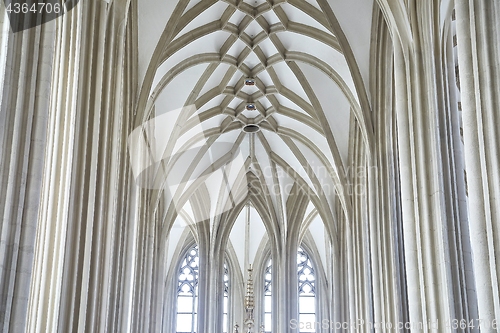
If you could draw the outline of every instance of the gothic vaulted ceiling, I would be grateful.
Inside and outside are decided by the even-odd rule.
[[[181,187],[177,181],[174,191],[179,191],[177,212],[187,220],[197,221],[195,209],[189,199],[199,185],[195,180],[216,167],[235,160],[236,154],[241,160],[241,164],[233,163],[232,186],[242,187],[237,192],[243,201],[249,198],[262,216],[268,230],[284,230],[279,225],[291,211],[287,206],[293,186],[300,187],[308,198],[307,215],[314,208],[324,221],[331,220],[335,213],[337,199],[342,209],[348,211],[349,201],[345,188],[349,157],[349,144],[354,126],[359,126],[367,139],[366,128],[369,124],[366,111],[369,53],[372,7],[372,0],[337,1],[315,0],[185,0],[175,1],[149,0],[138,4],[139,58],[138,80],[142,83],[136,125],[144,127],[152,119],[162,119],[163,125],[156,124],[155,133],[163,132],[160,147],[163,171],[177,169],[166,165],[175,153],[199,146],[201,142],[210,149],[197,151],[188,164],[185,160],[174,176],[185,181]],[[205,185],[206,202],[212,213],[225,199],[220,186]],[[264,192],[259,206],[252,197],[255,191],[248,183]],[[172,110],[182,110],[182,116],[172,117]],[[176,195],[172,195],[162,203],[168,206]],[[245,181],[236,181],[238,175],[246,177]],[[335,221],[327,221],[334,227]]]

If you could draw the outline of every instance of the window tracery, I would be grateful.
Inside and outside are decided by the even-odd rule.
[[[299,247],[297,254],[298,291],[299,297],[299,322],[304,323],[303,327],[300,331],[300,333],[311,332],[315,332],[316,314],[316,298],[315,300],[316,292],[316,282],[315,271],[309,255],[303,248]]]
[[[198,246],[196,245],[187,251],[178,272],[177,297],[176,333],[196,333],[197,317],[199,266],[199,261]]]
[[[264,320],[263,324],[265,333],[271,333],[272,319],[272,259],[270,258],[267,263],[266,267],[264,271]]]
[[[223,333],[228,333],[230,325],[229,324],[229,316],[230,298],[229,300],[230,292],[230,274],[228,266],[226,262],[224,264],[224,274],[223,278],[224,286],[223,307]]]

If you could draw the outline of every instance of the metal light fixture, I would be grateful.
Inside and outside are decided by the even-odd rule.
[[[260,131],[260,126],[255,124],[247,124],[249,125],[245,125],[242,130],[246,133],[256,133]]]
[[[245,303],[245,307],[244,332],[241,333],[249,333],[254,332],[255,323],[254,316],[254,310],[255,306],[254,299],[254,287],[252,278],[252,274],[253,270],[251,264],[248,269],[248,278],[246,286],[246,294],[244,299]],[[237,323],[234,327],[234,333],[239,333],[239,326]],[[259,333],[264,333],[264,325],[259,326]]]

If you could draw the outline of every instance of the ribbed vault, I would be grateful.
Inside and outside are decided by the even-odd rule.
[[[145,78],[137,116],[137,125],[166,114],[173,109],[186,108],[191,111],[182,114],[169,138],[169,154],[204,144],[208,148],[195,159],[195,167],[187,168],[182,178],[191,180],[179,187],[173,195],[163,195],[167,184],[154,195],[151,208],[163,207],[162,219],[166,224],[165,233],[180,213],[185,221],[197,221],[196,210],[203,206],[213,214],[230,199],[221,192],[220,186],[209,186],[192,180],[226,163],[222,157],[209,163],[203,156],[222,143],[232,143],[232,153],[237,152],[245,162],[233,167],[234,180],[232,190],[243,201],[249,201],[251,196],[258,197],[263,209],[273,213],[267,229],[279,232],[286,230],[285,221],[293,219],[287,213],[295,210],[286,207],[295,203],[290,194],[298,191],[307,198],[301,205],[312,203],[331,234],[335,233],[336,225],[333,217],[339,208],[349,218],[350,210],[348,174],[349,137],[354,126],[360,126],[365,138],[369,137],[354,81],[342,49],[329,21],[321,6],[314,0],[192,1],[180,0],[159,42]],[[203,203],[192,204],[191,196],[203,188]],[[212,228],[223,228],[220,215],[211,222]],[[182,198],[176,204],[172,206],[172,197]],[[249,125],[254,127],[255,132],[244,131]],[[312,219],[304,216],[298,223]],[[163,162],[168,170],[168,158]],[[290,228],[300,230],[300,225]]]

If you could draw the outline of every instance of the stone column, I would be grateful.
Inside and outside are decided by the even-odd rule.
[[[39,199],[42,189],[42,173],[46,143],[46,132],[49,104],[48,92],[51,88],[51,80],[55,26],[54,22],[17,33],[12,33],[3,0],[0,5],[0,24],[1,28],[0,43],[0,287],[0,332],[21,332],[25,331],[30,281],[33,275],[33,261],[35,238],[39,208]]]
[[[34,271],[31,287],[28,314],[28,332],[88,332],[125,331],[128,325],[124,317],[128,316],[132,294],[124,282],[130,274],[130,259],[125,255],[131,247],[129,235],[133,219],[129,217],[129,173],[126,146],[132,104],[127,97],[135,94],[126,83],[129,75],[126,53],[127,1],[117,0],[109,2],[97,0],[80,2],[74,9],[57,20],[54,68],[52,74],[54,85],[46,95],[50,97],[47,146],[43,171],[43,187],[35,248]]]
[[[413,326],[411,332],[452,332],[453,328],[445,326],[447,321],[456,317],[456,310],[461,301],[451,273],[451,266],[455,264],[450,257],[450,244],[449,233],[451,216],[447,216],[447,205],[446,198],[451,195],[444,186],[447,177],[443,172],[442,138],[443,130],[439,123],[439,115],[444,112],[440,103],[443,97],[440,87],[444,78],[437,67],[440,63],[435,59],[441,57],[442,51],[440,45],[441,27],[434,19],[441,14],[432,1],[421,1],[406,8],[412,36],[411,41],[394,41],[395,103],[398,133],[403,231],[410,321],[415,325],[422,325],[422,328]],[[406,33],[399,31],[402,36]]]
[[[482,327],[481,332],[500,332],[499,328],[495,329],[489,325],[495,320],[500,320],[500,267],[499,263],[500,253],[500,142],[500,117],[499,113],[500,99],[500,2],[496,0],[471,1],[467,0],[456,0],[458,52],[460,75],[463,117],[465,153],[469,202],[469,224],[477,292],[479,316],[486,325]]]

